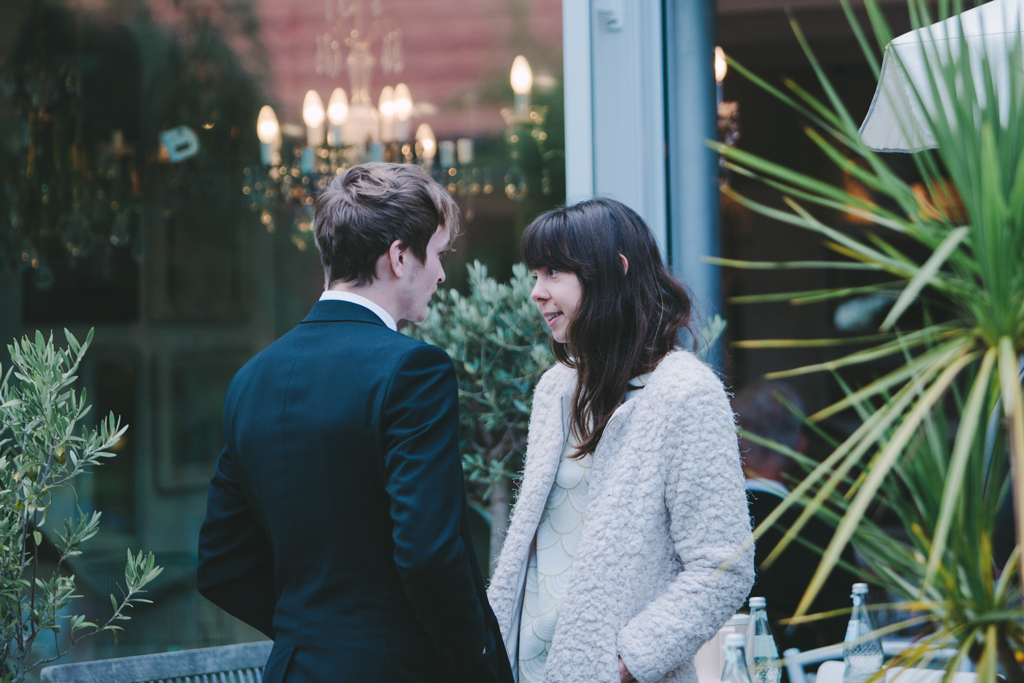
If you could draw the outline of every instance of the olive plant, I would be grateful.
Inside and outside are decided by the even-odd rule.
[[[76,372],[92,340],[92,330],[82,345],[65,329],[68,349],[58,349],[38,331],[33,341],[26,336],[8,347],[12,363],[0,384],[0,683],[20,683],[32,669],[56,660],[85,638],[109,631],[116,639],[129,607],[146,600],[138,596],[162,572],[151,553],[133,555],[129,549],[121,598],[111,595],[112,615],[103,623],[88,622],[86,616],[67,613],[77,595],[75,577],[68,572],[67,562],[81,555],[80,545],[98,532],[101,513],[83,514],[48,525],[47,513],[58,489],[72,488],[71,480],[115,454],[111,450],[128,428],[110,413],[93,430],[80,425],[90,410],[85,391],[75,392]],[[56,547],[58,559],[55,569],[42,572],[37,554],[45,535]]]
[[[511,501],[511,481],[522,468],[533,389],[542,374],[555,362],[548,343],[549,336],[530,296],[533,280],[525,264],[514,265],[512,279],[505,285],[488,276],[486,267],[477,261],[468,266],[470,294],[464,297],[455,289],[438,290],[426,320],[411,330],[413,335],[444,350],[452,357],[458,376],[460,400],[460,439],[464,469],[469,483],[471,504],[488,520],[491,530],[490,555],[493,561],[504,537]]]

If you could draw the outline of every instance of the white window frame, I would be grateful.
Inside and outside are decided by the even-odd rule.
[[[567,203],[597,196],[614,197],[637,211],[650,226],[668,263],[695,293],[699,307],[706,316],[718,311],[720,298],[720,269],[702,262],[703,255],[719,255],[719,207],[716,156],[704,143],[716,136],[713,64],[715,37],[715,0],[563,0],[563,54],[565,93]]]

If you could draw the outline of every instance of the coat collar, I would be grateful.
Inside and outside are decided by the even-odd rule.
[[[315,303],[309,314],[301,322],[301,324],[327,322],[357,322],[374,324],[386,327],[385,323],[374,313],[365,307],[354,303],[335,300],[323,300]]]

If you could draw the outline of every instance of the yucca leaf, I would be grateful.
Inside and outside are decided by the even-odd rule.
[[[1024,473],[1024,398],[1018,373],[1018,357],[1010,338],[1004,337],[999,340],[998,353],[999,377],[1005,418],[1006,418],[1011,460],[1014,464],[1017,475],[1014,479],[1014,496],[1017,503],[1015,507],[1018,546],[1024,547],[1024,477],[1019,473]]]
[[[847,409],[856,403],[883,394],[893,387],[906,381],[937,358],[948,359],[969,344],[969,340],[956,338],[911,359],[899,367],[831,405],[811,415],[808,419],[813,422],[819,422]],[[893,353],[908,349],[903,343],[903,339],[882,346],[891,349]],[[923,337],[918,340],[923,343],[928,339]]]
[[[783,92],[749,70],[726,54],[726,61],[730,68],[735,70],[745,78],[803,115],[824,129],[838,133],[839,131],[832,126],[823,118],[794,100]],[[830,113],[830,117],[835,117]]]
[[[932,538],[932,545],[925,576],[921,589],[923,595],[932,581],[946,548],[946,543],[956,507],[963,487],[963,480],[971,450],[976,441],[984,402],[988,394],[990,376],[997,357],[996,349],[990,348],[985,354],[980,370],[973,383],[957,434],[954,449],[945,478],[939,515]]]
[[[860,491],[856,495],[834,535],[796,611],[797,616],[805,614],[831,571],[876,492],[927,413],[944,393],[963,368],[975,358],[976,354],[968,353],[959,357],[945,370],[914,405],[884,449],[875,460]]]
[[[917,263],[898,250],[891,244],[873,232],[865,234],[866,239],[887,255],[911,268],[917,268]]]
[[[1011,584],[1011,577],[1013,577],[1019,568],[1019,564],[1021,555],[1021,546],[1018,544],[1014,549],[1004,565],[1003,571],[996,585],[995,592],[995,596],[998,600],[1003,598]]]
[[[774,339],[744,340],[733,342],[732,347],[737,348],[759,349],[772,348],[829,348],[847,345],[861,345],[891,339],[894,334],[877,334],[864,336],[841,338],[817,339]]]
[[[760,158],[747,152],[716,142],[708,141],[707,145],[722,156],[743,168],[751,169],[805,190],[843,203],[868,209],[872,208],[871,204],[836,187],[812,177],[792,170],[786,167]],[[725,186],[721,191],[731,198],[739,197],[731,187]]]
[[[733,296],[728,299],[729,303],[736,304],[744,304],[788,301],[796,305],[848,297],[861,294],[871,293],[888,290],[896,291],[901,282],[895,281],[854,287],[813,290],[798,292],[785,292],[766,294]]]
[[[864,4],[878,44],[879,49],[884,51],[887,45],[892,41],[894,37],[882,12],[878,4],[877,0],[864,0]]]
[[[997,643],[998,634],[995,625],[989,625],[985,630],[982,653],[977,667],[978,677],[978,683],[996,683],[996,675],[998,664],[998,641]]]
[[[856,137],[858,128],[825,73],[809,45],[798,23],[794,18],[790,16],[790,24],[795,36],[818,79],[819,83],[825,92],[827,97],[833,108],[834,113],[842,124],[841,130],[849,137]]]
[[[755,538],[759,537],[793,505],[800,502],[817,483],[829,477],[815,494],[811,503],[804,506],[804,510],[762,564],[762,568],[768,569],[812,516],[821,510],[825,500],[870,447],[878,440],[903,413],[916,396],[918,391],[926,386],[940,369],[944,358],[940,358],[917,373],[909,383],[898,391],[892,402],[875,411],[829,456],[819,466],[809,473],[754,531]]]
[[[883,322],[880,329],[885,332],[891,329],[906,310],[916,299],[925,286],[931,284],[939,270],[953,252],[969,234],[970,229],[966,227],[954,229],[937,249],[931,255],[906,286]]]
[[[841,0],[841,5],[845,14],[849,24],[853,30],[856,38],[869,65],[876,79],[880,76],[880,66],[875,52],[871,47],[864,32],[849,3],[849,0]]]
[[[869,187],[888,196],[892,187],[885,184],[874,174],[861,168],[856,162],[843,154],[831,144],[813,128],[806,126],[804,130],[805,135],[813,141],[838,168]]]
[[[894,260],[854,239],[850,238],[844,234],[822,223],[805,209],[790,197],[783,197],[783,201],[803,220],[806,226],[827,236],[836,242],[862,254],[865,258],[874,260],[880,263],[886,263],[894,268],[903,270],[908,276],[912,276],[916,271],[916,267],[912,267]]]
[[[886,343],[870,349],[853,353],[835,360],[801,367],[790,370],[773,372],[765,375],[765,379],[780,379],[823,371],[834,371],[852,365],[856,365],[886,357],[917,346],[948,337],[956,335],[957,331],[949,326],[936,326],[907,334],[892,342]]]
[[[724,267],[731,267],[745,269],[768,270],[813,269],[859,270],[878,271],[882,268],[874,264],[840,261],[792,261],[778,262],[748,261],[709,256],[703,256],[700,261],[707,263]]]
[[[800,189],[793,185],[784,183],[754,172],[748,168],[727,161],[725,167],[731,172],[757,181],[782,193],[811,203],[858,217],[868,222],[902,233],[913,233],[920,224],[906,219],[884,207],[850,194],[839,188],[833,187],[834,193],[845,198],[841,199],[829,198]]]

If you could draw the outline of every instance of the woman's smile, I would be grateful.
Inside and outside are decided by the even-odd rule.
[[[555,320],[564,316],[560,311],[553,311],[555,312],[545,313],[544,316],[549,326],[550,327]]]

